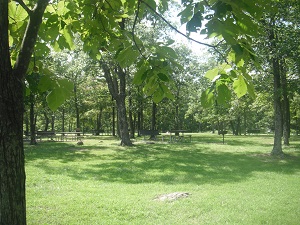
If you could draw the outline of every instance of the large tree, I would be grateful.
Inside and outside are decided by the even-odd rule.
[[[48,4],[49,0],[38,0],[32,10],[25,6],[21,0],[20,3],[28,13],[28,23],[16,58],[16,62],[12,66],[9,38],[9,13],[8,8],[10,0],[0,0],[0,53],[1,57],[0,64],[0,182],[0,224],[26,224],[25,182],[24,158],[23,137],[23,117],[24,107],[23,102],[24,84],[24,80],[35,44],[45,8]]]

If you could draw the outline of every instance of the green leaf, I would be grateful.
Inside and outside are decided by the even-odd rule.
[[[166,58],[170,58],[168,57],[176,59],[178,57],[176,52],[170,47],[166,46],[160,46],[156,48],[157,53],[162,55]]]
[[[63,30],[63,34],[65,38],[66,42],[69,46],[69,47],[71,50],[75,48],[73,41],[72,33],[71,32],[68,27],[69,26],[65,26]]]
[[[164,96],[168,98],[169,99],[174,100],[175,98],[171,91],[170,90],[165,84],[161,83],[160,86],[160,87],[162,90],[164,94]]]
[[[219,73],[222,74],[226,74],[231,70],[231,66],[229,64],[225,63],[224,63],[220,65],[219,68]]]
[[[54,111],[60,106],[64,103],[64,101],[70,97],[73,92],[73,83],[69,81],[66,79],[60,79],[62,80],[57,80],[56,84],[52,91],[47,95],[46,100],[50,109],[53,111]]]
[[[46,100],[50,109],[53,111],[55,111],[58,107],[64,103],[64,99],[62,98],[63,94],[63,91],[60,89],[55,89],[53,90],[47,95]]]
[[[205,77],[211,80],[212,80],[218,75],[219,71],[219,69],[217,68],[213,68],[215,69],[212,69],[206,72]]]
[[[144,93],[149,96],[151,96],[158,88],[158,84],[155,76],[152,76],[147,82],[143,89]]]
[[[228,87],[228,86],[223,83],[217,85],[217,91],[218,93],[217,98],[217,102],[222,105],[227,105],[231,98],[231,92]]]
[[[158,73],[157,76],[158,76],[160,80],[167,82],[169,81],[169,78],[166,74],[162,73]]]
[[[28,16],[28,14],[24,8],[19,5],[18,5],[15,14],[16,12],[15,16],[15,20],[18,21],[24,21]]]
[[[156,4],[155,0],[144,0],[146,3],[154,9],[156,9]]]
[[[15,1],[9,1],[8,8],[9,12],[9,16],[12,18],[14,18],[15,14],[16,14],[17,6]]]
[[[254,99],[256,96],[254,86],[252,82],[249,83],[247,82],[246,81],[248,93],[250,97]]]
[[[187,23],[192,17],[194,12],[193,11],[193,5],[191,4],[189,5],[187,5],[183,11],[178,14],[179,17],[180,15],[181,24]]]
[[[44,75],[43,76],[42,75],[39,83],[38,86],[39,91],[41,92],[45,92],[52,89],[50,88],[53,88],[53,85],[56,83],[50,78],[52,77]]]
[[[160,88],[158,89],[156,89],[158,90],[154,92],[153,96],[153,100],[155,103],[159,103],[164,97],[164,95],[163,90],[162,92]]]
[[[234,91],[239,99],[241,97],[244,96],[247,92],[247,85],[245,81],[243,76],[241,75],[239,75],[237,79],[233,82],[233,87]]]
[[[145,80],[147,76],[148,68],[144,66],[143,66],[141,67],[140,67],[136,73],[135,73],[133,81],[134,84],[139,85]]]
[[[118,54],[117,59],[120,64],[120,66],[124,68],[127,67],[131,66],[136,60],[139,55],[139,52],[135,50],[134,50],[132,46],[129,46],[129,47],[123,50]]]
[[[54,14],[55,12],[55,10],[52,4],[48,4],[47,8],[46,8],[45,12],[50,12],[48,13]]]
[[[11,34],[10,36],[10,31],[8,31],[9,33],[9,45],[11,48],[12,44],[13,46],[14,40],[12,36]]]
[[[198,28],[200,29],[202,25],[202,21],[203,19],[202,14],[201,12],[197,12],[197,14],[196,12],[188,23],[187,21],[186,28],[189,32],[197,32]]]
[[[214,102],[214,94],[212,90],[212,88],[207,89],[206,91],[202,92],[200,99],[201,101],[201,105],[205,108],[207,108],[213,106]]]

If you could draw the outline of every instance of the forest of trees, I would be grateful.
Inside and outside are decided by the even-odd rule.
[[[245,134],[248,129],[274,133],[274,145],[271,151],[272,155],[282,155],[282,140],[288,146],[290,134],[299,132],[300,113],[299,62],[299,19],[300,6],[298,0],[261,0],[253,2],[252,0],[233,1],[227,0],[182,0],[180,4],[172,1],[162,0],[96,1],[0,0],[0,181],[0,224],[26,224],[25,179],[23,135],[31,133],[34,140],[35,130],[74,130],[79,127],[82,131],[95,132],[101,129],[119,136],[123,145],[132,145],[130,138],[139,129],[157,129],[163,131],[179,128],[193,132],[212,131],[222,129],[230,130],[234,135]],[[173,38],[179,32],[192,42],[198,42],[199,46],[206,46],[208,51],[199,56]],[[211,41],[203,42],[192,40],[191,33],[202,34]],[[171,15],[178,15],[181,24],[173,23]],[[186,34],[181,33],[177,28],[182,24],[186,25]],[[114,130],[114,120],[118,121]]]

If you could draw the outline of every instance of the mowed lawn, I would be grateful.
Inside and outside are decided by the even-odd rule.
[[[272,147],[273,137],[264,135],[258,136],[225,136],[225,144],[222,144],[222,137],[215,134],[193,134],[193,141],[189,143],[145,142],[141,139],[137,140],[134,147],[129,148],[119,146],[119,141],[111,137],[85,138],[83,146],[79,146],[74,142],[42,142],[35,146],[25,145],[27,182],[27,218],[28,224],[84,224],[88,225],[99,224],[168,224],[172,225],[197,224],[284,224],[288,225],[300,223],[300,137],[292,137],[290,146],[283,149],[286,155],[283,159],[269,156]],[[163,201],[157,200],[156,197],[176,192],[188,193],[187,197]]]

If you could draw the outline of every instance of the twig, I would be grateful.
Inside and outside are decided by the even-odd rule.
[[[214,49],[214,51],[221,55],[221,56],[227,64],[229,64],[226,58],[217,48],[217,47],[222,41],[217,44],[218,45],[213,45],[201,42],[194,39],[188,36],[180,31],[169,22],[161,15],[147,3],[143,0],[138,0],[147,6],[151,11],[166,23],[171,29],[175,30],[175,31],[189,40],[202,45],[209,47]]]
[[[180,31],[169,22],[161,15],[147,3],[145,1],[141,0],[139,1],[143,2],[151,11],[153,11],[155,15],[156,15],[161,19],[171,28],[181,35],[188,39],[189,40],[190,40],[199,44],[214,48],[215,46],[216,48],[216,46],[201,42],[194,39],[188,36]]]

